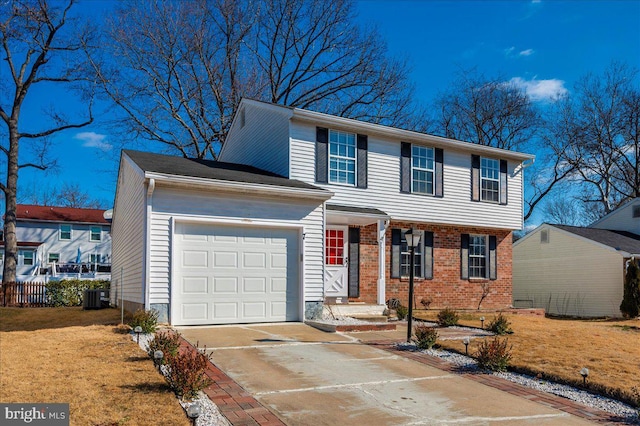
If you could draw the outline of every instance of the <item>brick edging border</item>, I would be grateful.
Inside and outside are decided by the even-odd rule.
[[[275,414],[265,407],[245,390],[236,382],[223,372],[209,360],[207,369],[205,373],[212,381],[211,385],[203,391],[218,408],[221,414],[234,426],[286,426]],[[197,350],[197,348],[180,336],[180,347],[185,350]]]
[[[488,374],[476,374],[465,372],[460,372],[455,365],[424,353],[398,349],[393,342],[386,341],[371,341],[366,344],[435,368],[460,375],[467,379],[486,385],[517,396],[524,397],[529,400],[600,424],[626,424],[624,419],[601,410],[583,405],[566,398],[534,389]]]

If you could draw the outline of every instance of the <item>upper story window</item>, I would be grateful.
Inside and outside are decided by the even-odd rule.
[[[412,145],[412,192],[433,195],[434,193],[434,148]]]
[[[481,201],[499,202],[499,192],[500,182],[499,178],[500,170],[499,161],[494,159],[485,158],[481,158]]]
[[[101,237],[102,229],[100,226],[92,226],[90,229],[90,241],[94,242],[98,242],[101,241]]]
[[[469,278],[487,278],[487,236],[483,235],[469,235]]]
[[[352,185],[356,185],[356,138],[355,134],[332,130],[329,130],[329,182],[343,184]]]
[[[65,224],[61,224],[59,228],[59,239],[62,240],[71,240],[72,233],[72,229],[71,225]]]

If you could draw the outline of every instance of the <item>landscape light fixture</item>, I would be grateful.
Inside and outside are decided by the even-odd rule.
[[[415,249],[418,245],[420,241],[420,234],[412,229],[404,234],[408,246],[410,250],[410,263],[409,280],[408,313],[407,336],[407,343],[410,343],[412,334],[412,319],[414,284],[415,255]]]
[[[483,316],[480,317],[481,324],[481,328],[484,329],[484,325],[485,317]]]
[[[465,337],[463,340],[463,344],[465,345],[465,353],[468,357],[468,346],[470,342],[470,341],[469,337]]]
[[[202,414],[202,409],[201,405],[197,402],[196,402],[192,404],[187,408],[187,416],[191,419],[193,420],[193,423],[195,426],[197,418]]]
[[[142,332],[143,331],[141,326],[136,326],[134,329],[135,334],[136,333],[137,337],[137,341],[138,345],[140,343],[139,341],[140,335]]]
[[[153,354],[154,363],[158,368],[160,371],[160,367],[162,363],[162,360],[164,356],[163,352],[160,350],[156,350]]]
[[[580,370],[580,373],[583,378],[583,385],[586,386],[586,380],[589,374],[589,372],[588,368],[584,367]]]

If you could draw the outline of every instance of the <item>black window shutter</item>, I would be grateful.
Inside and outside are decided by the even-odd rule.
[[[359,273],[360,261],[359,256],[360,228],[349,228],[349,246],[348,283],[348,297],[353,298],[359,297]]]
[[[433,254],[434,236],[433,232],[424,231],[424,279],[433,279],[433,270],[434,258]]]
[[[497,280],[497,240],[496,236],[489,236],[489,272],[488,276],[490,280]]]
[[[400,191],[404,193],[411,193],[411,143],[401,142],[401,166],[400,175],[401,186]]]
[[[435,148],[435,174],[434,178],[435,184],[434,192],[436,197],[443,197],[443,149]]]
[[[471,168],[471,201],[480,201],[480,156],[476,155],[472,155]]]
[[[391,257],[391,278],[400,278],[401,252],[401,248],[402,234],[401,229],[392,229],[392,234]]]
[[[508,200],[507,191],[507,181],[508,165],[506,160],[500,160],[500,204],[506,205]]]
[[[461,247],[460,251],[461,263],[461,279],[469,279],[469,234],[461,234]]]
[[[357,136],[357,187],[362,188],[367,188],[367,172],[368,164],[367,166],[368,152],[368,136],[359,134]]]
[[[315,151],[316,157],[316,182],[321,183],[328,183],[328,129],[326,128],[316,127],[316,147]]]

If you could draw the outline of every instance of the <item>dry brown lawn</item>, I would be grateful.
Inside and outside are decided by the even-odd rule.
[[[640,386],[640,319],[612,321],[608,320],[592,320],[558,319],[520,315],[507,315],[514,333],[505,337],[513,347],[511,365],[517,369],[541,375],[548,379],[555,379],[574,384],[582,384],[582,378],[578,372],[586,366],[589,370],[588,382],[593,388],[604,387],[618,390],[631,400],[633,393],[632,388]],[[493,317],[493,314],[478,314],[461,314],[460,325],[480,326],[479,316],[486,316],[485,327]],[[442,347],[464,353],[464,346],[461,340],[447,341],[437,341]],[[437,311],[416,311],[415,317],[433,321],[437,316]],[[474,339],[469,346],[469,353],[474,354],[482,339]]]
[[[0,402],[53,402],[70,403],[70,425],[190,425],[176,398],[144,352],[127,335],[115,333],[115,325],[120,322],[120,311],[112,309],[84,311],[80,308],[0,308]]]

